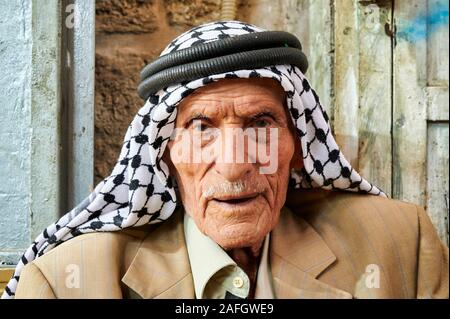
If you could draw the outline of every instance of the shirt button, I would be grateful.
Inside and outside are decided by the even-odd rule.
[[[241,288],[244,284],[244,282],[242,278],[240,277],[235,277],[233,280],[233,286],[237,288]]]

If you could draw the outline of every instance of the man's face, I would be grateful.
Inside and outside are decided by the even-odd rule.
[[[179,103],[176,128],[184,133],[169,142],[165,157],[177,181],[183,205],[200,230],[211,238],[226,250],[257,245],[274,228],[278,221],[280,210],[284,204],[287,191],[290,167],[300,168],[301,158],[294,136],[292,122],[284,105],[286,95],[277,81],[270,79],[260,78],[256,79],[233,79],[223,80],[209,84],[197,90]],[[190,148],[191,153],[180,161],[179,150],[186,147]],[[265,173],[263,168],[268,166],[268,154],[273,168]],[[238,151],[245,155],[238,158]],[[207,161],[201,155],[209,155]]]

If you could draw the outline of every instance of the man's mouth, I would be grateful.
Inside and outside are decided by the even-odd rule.
[[[253,193],[255,194],[239,195],[222,196],[219,198],[213,198],[212,200],[220,204],[236,206],[243,206],[252,203],[252,201],[256,199],[259,195],[258,193]]]

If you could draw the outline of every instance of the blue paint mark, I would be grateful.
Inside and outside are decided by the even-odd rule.
[[[400,38],[410,42],[415,42],[426,39],[431,34],[440,28],[446,26],[448,27],[449,19],[449,4],[448,0],[443,2],[437,2],[428,8],[428,13],[419,13],[413,20],[401,20],[397,22],[397,38]]]

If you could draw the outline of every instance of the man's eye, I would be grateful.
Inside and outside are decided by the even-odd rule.
[[[270,122],[268,120],[264,119],[258,119],[253,122],[253,126],[256,127],[265,127],[270,126]]]
[[[200,122],[202,121],[194,121],[193,123],[193,127],[194,131],[202,132],[208,129],[210,127],[205,123]]]

